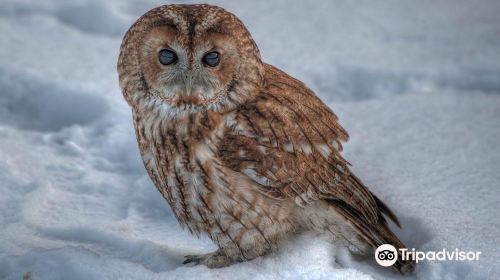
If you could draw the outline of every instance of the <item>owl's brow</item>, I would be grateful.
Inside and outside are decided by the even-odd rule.
[[[215,25],[217,26],[213,26],[205,30],[205,33],[212,33],[226,35],[230,35],[230,34],[229,30],[220,25]]]
[[[177,31],[179,29],[178,27],[172,20],[168,19],[161,19],[159,20],[154,22],[151,27],[169,27]]]

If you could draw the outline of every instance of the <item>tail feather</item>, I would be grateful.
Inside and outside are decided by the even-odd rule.
[[[380,211],[381,212],[397,225],[400,228],[402,228],[400,222],[395,214],[391,211],[389,207],[376,196],[372,193],[371,193],[375,199],[378,207]]]
[[[398,250],[401,248],[407,248],[394,234],[389,228],[387,222],[382,213],[386,215],[397,225],[400,227],[399,221],[392,211],[381,201],[373,194],[378,206],[380,215],[377,223],[374,224],[366,221],[361,214],[357,210],[346,203],[344,201],[332,199],[327,200],[337,211],[341,215],[345,218],[350,225],[374,250],[382,244],[392,244],[398,251],[398,261],[392,266],[398,271],[403,274],[413,272],[415,267],[414,261],[402,261],[402,257]]]

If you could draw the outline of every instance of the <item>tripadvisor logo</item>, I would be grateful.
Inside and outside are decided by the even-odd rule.
[[[397,251],[395,247],[389,244],[383,244],[376,249],[375,254],[375,259],[379,265],[386,267],[391,266],[396,262],[398,258]]]
[[[418,251],[414,249],[400,248],[398,255],[398,250],[393,246],[389,244],[383,244],[376,249],[375,254],[375,259],[378,264],[385,267],[392,266],[400,258],[402,262],[412,260],[417,263],[422,260],[435,261],[477,261],[482,251],[464,251],[457,249],[451,251],[444,249],[437,251]]]

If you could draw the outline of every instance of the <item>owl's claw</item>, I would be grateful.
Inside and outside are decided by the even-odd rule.
[[[225,255],[220,252],[221,251],[217,251],[211,253],[199,255],[188,255],[184,256],[185,260],[184,259],[183,264],[187,264],[192,263],[195,265],[203,264],[210,268],[218,268],[222,267],[227,266],[231,264],[231,260]]]
[[[204,255],[188,255],[184,256],[185,260],[183,262],[183,264],[193,263],[195,265],[199,265],[202,260],[203,260],[202,256]]]

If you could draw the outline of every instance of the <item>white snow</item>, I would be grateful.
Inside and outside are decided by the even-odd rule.
[[[312,234],[306,234],[292,239],[277,253],[226,268],[211,270],[202,266],[182,266],[183,255],[209,252],[215,247],[207,238],[198,239],[180,228],[168,207],[148,178],[139,157],[129,109],[120,94],[115,67],[122,35],[137,17],[164,1],[32,1],[2,0],[0,11],[0,279],[20,279],[29,272],[31,279],[376,279],[399,278],[392,270],[379,267],[371,258],[360,259]],[[500,279],[500,171],[500,2],[494,0],[468,1],[368,1],[227,1],[209,1],[224,7],[238,15],[249,28],[261,50],[264,59],[302,80],[332,107],[351,136],[344,153],[355,171],[374,192],[391,206],[401,219],[404,229],[396,231],[407,244],[420,250],[462,249],[482,252],[479,262],[421,262],[411,279]]]

